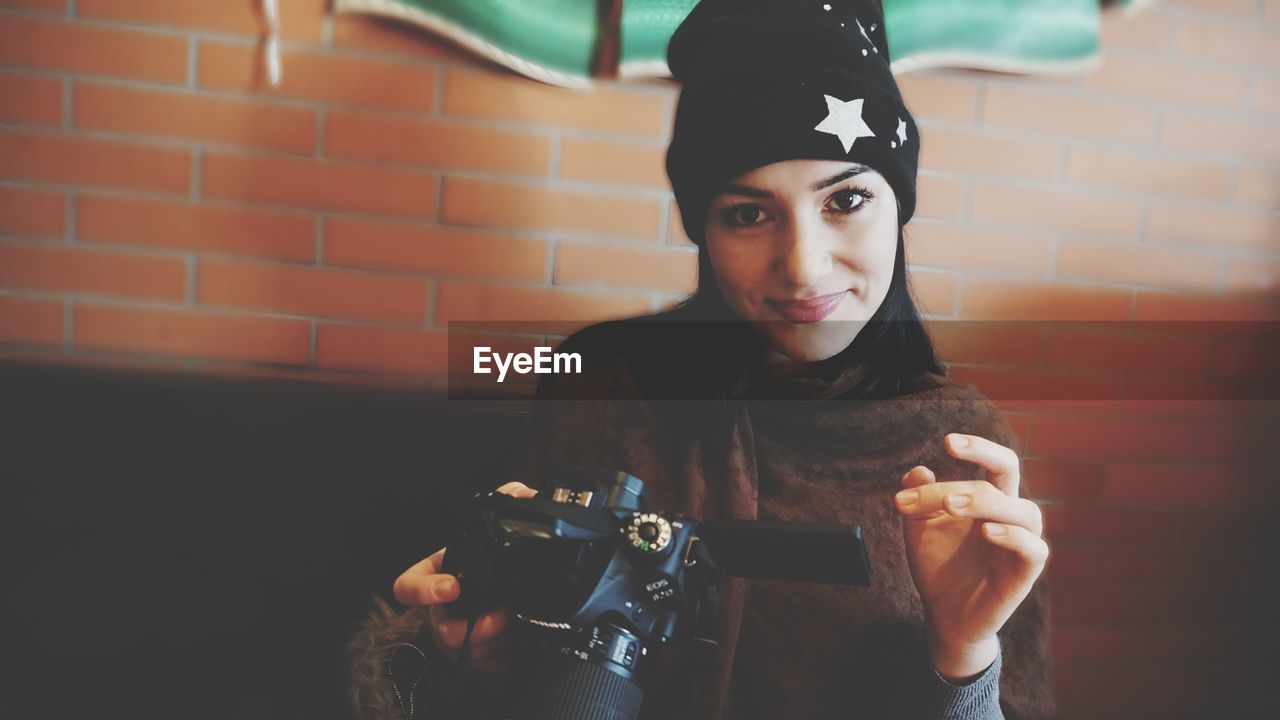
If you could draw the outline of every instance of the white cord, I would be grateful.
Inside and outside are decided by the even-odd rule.
[[[278,5],[278,0],[263,0],[263,9],[268,28],[268,36],[266,46],[266,63],[269,82],[274,87],[280,85],[281,75],[280,43],[279,39],[280,27]]]

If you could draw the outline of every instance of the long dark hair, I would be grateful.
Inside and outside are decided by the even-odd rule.
[[[933,343],[923,323],[912,295],[906,270],[905,239],[901,226],[898,232],[895,262],[886,296],[868,323],[840,356],[852,354],[869,362],[869,372],[865,381],[847,395],[851,398],[870,399],[896,396],[908,390],[913,379],[924,373],[946,374],[936,356]],[[699,251],[698,285],[692,295],[668,311],[667,316],[696,321],[707,330],[700,332],[701,381],[713,399],[728,401],[742,399],[749,393],[752,344],[750,333],[728,305],[715,277],[706,243],[701,243]]]

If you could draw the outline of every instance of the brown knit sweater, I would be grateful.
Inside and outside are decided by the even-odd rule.
[[[939,481],[982,479],[984,470],[949,456],[942,441],[949,431],[978,435],[1017,449],[1016,439],[1000,412],[975,389],[935,374],[922,375],[899,395],[872,400],[857,400],[867,370],[856,356],[838,357],[807,377],[787,377],[756,368],[746,400],[714,406],[721,415],[704,415],[713,403],[660,398],[654,387],[653,348],[665,343],[660,324],[625,321],[595,326],[577,334],[561,348],[583,353],[583,374],[556,376],[544,383],[521,444],[512,478],[540,489],[573,466],[626,470],[648,483],[650,508],[700,517],[857,524],[862,527],[873,571],[870,588],[730,579],[723,592],[719,644],[704,695],[706,707],[690,707],[687,659],[679,647],[658,654],[659,674],[647,689],[643,718],[822,718],[971,717],[962,713],[934,716],[923,696],[952,690],[931,670],[919,639],[923,611],[905,557],[902,523],[892,501],[904,472],[921,463],[936,471]],[[1000,633],[1001,657],[997,666],[1000,705],[1007,719],[1049,718],[1053,714],[1046,589],[1042,578]],[[704,416],[721,418],[713,432],[699,438],[672,428]],[[679,367],[682,349],[674,337],[666,357]]]

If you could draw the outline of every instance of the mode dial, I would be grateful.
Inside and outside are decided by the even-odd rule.
[[[669,545],[672,532],[671,526],[667,520],[661,516],[654,513],[636,513],[627,529],[627,537],[632,547],[642,552],[650,554],[660,553]]]

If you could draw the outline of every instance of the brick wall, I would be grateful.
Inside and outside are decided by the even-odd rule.
[[[440,375],[450,320],[592,320],[660,309],[694,286],[695,254],[680,226],[661,164],[677,89],[666,81],[605,85],[592,95],[538,85],[413,32],[368,19],[325,15],[326,0],[283,0],[283,84],[269,89],[256,48],[261,27],[250,3],[155,0],[0,0],[0,358],[41,362],[80,362],[406,383]],[[1280,0],[1172,0],[1141,15],[1104,17],[1103,67],[1080,77],[1035,78],[957,71],[916,73],[900,79],[923,132],[919,211],[907,231],[913,284],[932,320],[1276,320],[1280,246]],[[1261,597],[1239,585],[1264,547],[1259,498],[1273,497],[1276,402],[1228,402],[1217,391],[1223,380],[1274,377],[1275,348],[1218,334],[1116,336],[1095,328],[987,325],[1000,343],[977,343],[940,328],[940,344],[958,374],[999,399],[1020,437],[1029,484],[1044,500],[1051,535],[1057,672],[1066,717],[1133,717],[1137,707],[1170,718],[1230,696],[1242,711],[1260,698],[1240,657],[1260,646]]]

